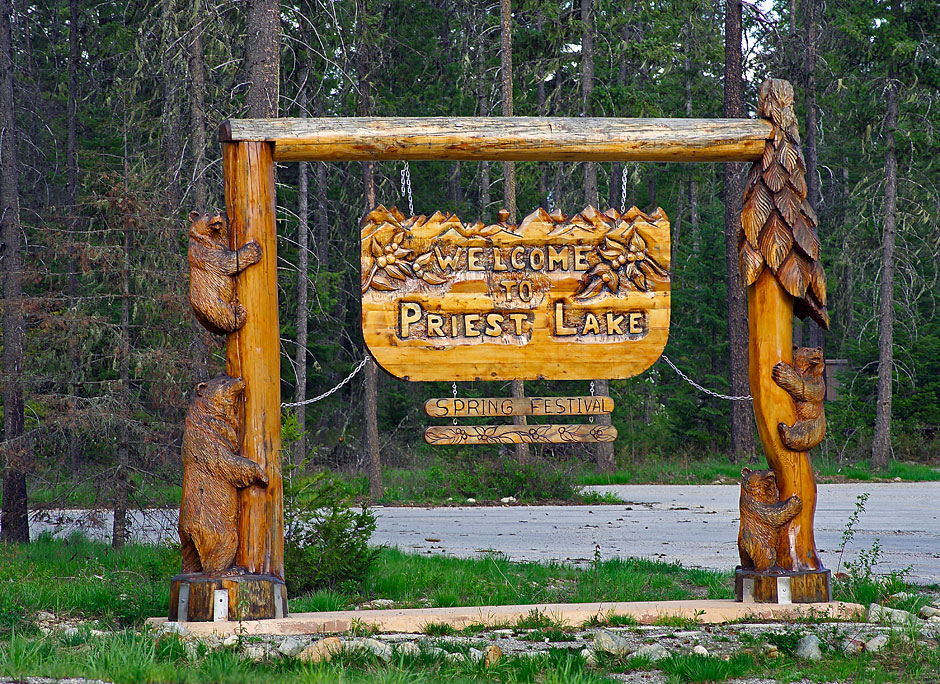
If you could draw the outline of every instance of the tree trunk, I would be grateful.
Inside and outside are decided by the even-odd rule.
[[[804,20],[806,35],[805,68],[806,128],[804,147],[806,170],[807,200],[815,212],[820,200],[819,191],[816,109],[816,27],[815,0],[804,0]],[[814,321],[808,320],[805,325],[808,329],[808,342],[810,347],[822,347],[824,342],[823,329]],[[817,224],[817,232],[821,228]]]
[[[166,200],[172,214],[177,214],[180,204],[180,166],[182,151],[180,132],[183,124],[177,106],[179,99],[179,75],[176,70],[176,59],[178,38],[176,8],[176,0],[162,0],[162,22],[161,53],[167,57],[163,62],[161,77],[163,93],[162,104],[164,163],[166,182]]]
[[[68,81],[66,165],[69,238],[67,270],[68,270],[67,293],[73,314],[77,312],[78,278],[78,252],[77,237],[78,223],[77,189],[78,179],[77,139],[78,66],[80,56],[79,33],[79,9],[77,0],[70,0]],[[79,381],[80,355],[79,335],[73,334],[68,336],[68,349],[70,372],[70,409],[73,415],[78,411],[78,401],[81,388]],[[77,428],[77,420],[73,420],[68,433],[69,468],[74,476],[78,474],[82,454],[81,436]]]
[[[891,73],[886,94],[885,139],[885,183],[884,222],[879,310],[879,363],[875,425],[871,461],[872,469],[886,468],[891,457],[891,431],[893,364],[894,282],[895,258],[897,181],[897,163],[894,137],[898,118],[898,84]]]
[[[748,394],[748,328],[745,291],[738,267],[738,239],[744,182],[742,164],[726,162],[724,170],[724,187],[729,356],[730,394],[737,396]],[[743,118],[742,50],[741,0],[726,0],[725,33],[725,61],[724,116],[730,118]],[[751,408],[743,402],[731,402],[731,459],[735,462],[743,460],[751,461],[754,457],[754,440]]]
[[[19,221],[18,187],[17,134],[14,105],[14,82],[11,25],[12,6],[9,0],[0,0],[0,130],[4,131],[0,144],[0,235],[3,242],[3,294],[2,317],[3,339],[3,376],[2,389],[4,413],[2,507],[0,514],[0,541],[25,543],[29,541],[28,512],[26,473],[29,459],[29,447],[25,427],[23,376],[24,328],[22,305],[22,284],[23,274],[21,229]]]
[[[379,445],[377,418],[378,380],[378,366],[371,357],[365,366],[362,439],[367,462],[370,494],[373,500],[381,499],[383,493],[382,472]],[[369,0],[357,0],[359,18],[359,30],[356,63],[360,94],[358,116],[371,116],[371,69],[368,37],[364,19],[369,10]],[[366,213],[370,211],[377,205],[373,162],[362,162],[363,187]]]
[[[277,116],[279,92],[280,2],[276,0],[249,0],[248,5],[246,53],[246,69],[249,86],[246,99],[248,118],[273,118]]]
[[[540,58],[536,72],[537,80],[537,110],[538,116],[542,117],[547,116],[545,82],[545,75],[541,60]],[[549,167],[545,162],[538,163],[538,192],[540,205],[544,210],[549,210],[548,201],[548,177]],[[536,31],[538,36],[541,37],[544,20],[542,10],[538,9],[536,19]]]
[[[207,210],[206,150],[205,91],[204,56],[201,36],[203,28],[200,2],[193,2],[191,8],[190,39],[187,44],[189,75],[190,73],[190,113],[192,172],[192,193],[194,210],[204,214]],[[192,321],[193,341],[193,358],[197,377],[203,378],[211,376],[209,366],[209,338],[206,331],[198,321]]]
[[[502,116],[513,117],[513,76],[512,53],[512,25],[511,0],[500,0],[501,20],[501,76]],[[504,162],[504,206],[509,212],[509,223],[516,223],[516,192],[515,169],[513,162]],[[517,444],[514,449],[516,461],[527,462],[530,454],[528,444]],[[511,385],[511,395],[515,398],[525,397],[524,380],[512,380]],[[514,416],[512,421],[514,425],[526,425],[526,416]]]
[[[118,441],[113,510],[112,543],[113,548],[122,548],[127,538],[128,473],[130,442],[130,389],[129,385],[130,327],[130,241],[132,222],[129,217],[124,217],[123,242],[122,292],[121,309],[121,345],[119,365],[121,388],[120,392],[121,406],[119,413]],[[124,192],[129,192],[126,177]]]
[[[592,101],[594,82],[594,67],[593,0],[581,0],[580,8],[582,25],[581,73],[582,79],[581,88],[582,102],[581,113],[584,118],[592,115]],[[592,162],[584,162],[584,204],[597,207],[599,201],[596,165]],[[597,466],[601,472],[613,472],[615,468],[614,444],[607,442],[597,443],[595,450]],[[609,382],[605,379],[598,379],[594,381],[595,392],[602,396],[609,396]],[[599,425],[610,426],[612,422],[610,413],[596,416],[596,420]]]
[[[308,246],[309,242],[308,213],[308,163],[300,162],[298,166],[298,205],[297,210],[298,220],[296,240],[297,246],[297,291],[295,373],[296,380],[294,401],[299,404],[295,408],[295,415],[300,433],[294,447],[295,466],[301,464],[306,456],[306,408],[303,403],[306,397],[307,359],[308,293]],[[301,77],[299,100],[301,117],[308,117],[308,79],[310,71],[308,62]]]

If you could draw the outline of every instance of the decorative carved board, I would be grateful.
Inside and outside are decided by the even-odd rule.
[[[426,428],[424,436],[426,442],[433,445],[457,445],[541,443],[581,443],[614,442],[617,436],[617,431],[614,427],[591,424],[570,424],[552,425],[544,424],[540,425],[455,426],[434,426]]]
[[[613,413],[614,400],[607,396],[582,396],[580,397],[466,398],[450,398],[430,399],[425,402],[424,407],[427,416],[445,418],[456,417],[533,416],[591,415]]]
[[[670,313],[670,259],[669,222],[661,208],[648,216],[634,207],[622,215],[613,208],[602,214],[591,206],[571,218],[539,209],[517,224],[464,223],[456,216],[442,213],[406,218],[397,210],[380,206],[361,221],[361,276],[363,336],[377,363],[395,376],[418,381],[626,378],[643,372],[658,359],[667,342]]]

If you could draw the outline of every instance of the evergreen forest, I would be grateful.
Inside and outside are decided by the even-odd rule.
[[[940,462],[940,2],[936,0],[628,0],[179,0],[106,2],[0,0],[0,124],[2,239],[3,538],[23,539],[25,507],[94,506],[114,509],[121,521],[132,508],[170,502],[180,487],[182,422],[196,383],[224,371],[223,343],[196,323],[189,306],[187,251],[190,212],[225,211],[218,125],[229,118],[371,116],[754,117],[760,83],[771,76],[792,82],[828,282],[831,329],[825,333],[809,320],[794,326],[794,343],[823,347],[839,397],[827,403],[828,437],[813,455],[817,461],[882,469],[894,462]],[[587,206],[663,208],[671,220],[673,248],[672,317],[666,357],[690,379],[720,394],[748,394],[728,304],[741,298],[735,227],[746,164],[401,162],[281,163],[276,178],[282,397],[285,403],[312,399],[341,383],[365,358],[360,326],[359,221],[372,204],[493,221],[503,206],[523,216],[540,207],[573,215]],[[690,385],[662,359],[640,377],[609,382],[619,437],[607,462],[591,447],[430,447],[423,442],[425,400],[432,397],[510,395],[510,383],[407,383],[370,364],[327,398],[283,411],[284,453],[292,475],[328,470],[352,481],[369,478],[373,500],[382,500],[382,469],[450,473],[490,468],[492,472],[561,473],[619,469],[668,457],[763,463],[749,404],[709,396]],[[526,382],[528,395],[581,395],[605,390],[603,382]]]

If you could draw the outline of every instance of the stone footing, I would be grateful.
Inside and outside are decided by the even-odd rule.
[[[182,574],[171,578],[169,620],[181,622],[212,622],[284,618],[288,615],[286,588],[283,581],[273,576],[251,574],[213,577],[200,574]]]
[[[829,570],[822,569],[817,571],[787,572],[776,574],[743,569],[739,566],[735,572],[735,596],[737,602],[786,604],[793,603],[823,603],[831,601],[831,574]]]

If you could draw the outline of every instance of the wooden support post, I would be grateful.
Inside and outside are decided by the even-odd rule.
[[[247,312],[247,319],[242,327],[228,338],[226,372],[233,377],[241,377],[245,380],[243,456],[265,467],[269,480],[268,487],[248,487],[240,491],[239,538],[236,565],[258,575],[270,575],[284,580],[283,547],[283,498],[280,457],[281,437],[279,330],[277,292],[274,165],[272,144],[263,142],[223,143],[223,156],[226,206],[230,225],[231,248],[236,249],[253,239],[262,246],[261,262],[239,274],[236,287],[238,299]]]

